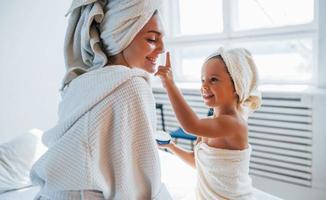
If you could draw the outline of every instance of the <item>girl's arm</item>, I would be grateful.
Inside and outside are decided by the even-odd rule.
[[[183,97],[181,93],[175,84],[173,80],[172,69],[171,69],[169,52],[167,52],[166,57],[166,66],[160,66],[158,70],[155,75],[160,77],[167,92],[170,101],[176,116],[179,122],[185,131],[199,136],[211,138],[222,137],[227,135],[230,136],[228,129],[234,127],[232,118],[228,116],[218,118],[214,119],[206,118],[208,119],[200,119],[187,103]]]
[[[178,146],[173,142],[171,141],[169,144],[165,145],[160,145],[158,146],[166,148],[174,154],[176,155],[182,160],[189,165],[194,168],[196,168],[195,162],[194,153],[193,151],[189,151],[185,150]]]

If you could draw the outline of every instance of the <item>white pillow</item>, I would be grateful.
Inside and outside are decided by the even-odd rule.
[[[21,135],[14,139],[6,143],[0,145],[0,193],[10,190],[16,189],[32,185],[29,177],[29,172],[32,166],[37,159],[46,151],[46,147],[42,144],[41,139],[43,131],[36,129],[32,129],[26,133]]]

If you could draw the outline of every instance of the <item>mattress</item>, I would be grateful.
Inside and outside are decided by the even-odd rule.
[[[35,196],[39,190],[39,186],[30,186],[32,187],[28,187],[16,190],[9,191],[4,193],[0,194],[0,200],[32,200]]]
[[[167,188],[170,192],[173,199],[178,200],[195,200],[194,195],[194,188],[196,184],[196,174],[195,170],[188,166],[175,156],[169,153],[163,151],[159,151],[160,160],[161,164],[162,176],[162,180],[165,184]],[[39,190],[39,186],[32,186],[26,188],[10,191],[0,194],[0,200],[32,200],[35,196]],[[255,189],[254,193],[257,200],[263,199],[264,200],[282,200],[279,198],[274,196],[257,189]]]

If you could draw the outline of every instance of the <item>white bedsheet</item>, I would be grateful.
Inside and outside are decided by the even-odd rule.
[[[166,185],[172,196],[176,200],[195,200],[194,193],[194,189],[196,182],[196,175],[195,170],[188,166],[175,156],[166,152],[160,151],[159,155],[160,155],[162,171],[162,180]],[[18,190],[7,192],[0,195],[0,200],[32,200],[39,190],[39,186],[30,187]],[[281,200],[281,199],[272,195],[266,193],[255,188],[254,192],[257,200]]]
[[[7,192],[0,194],[0,200],[32,200],[39,190],[39,187],[37,186],[31,186],[33,187],[29,187],[17,190]]]

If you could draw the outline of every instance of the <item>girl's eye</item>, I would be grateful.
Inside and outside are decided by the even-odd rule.
[[[201,83],[204,83],[204,79],[201,79]]]
[[[219,80],[216,78],[211,78],[211,82],[217,82]]]

